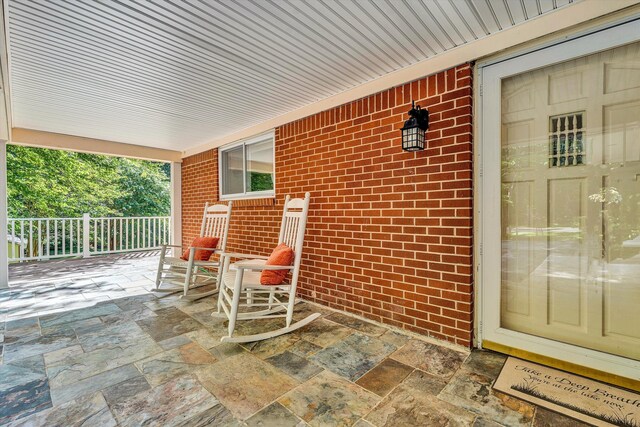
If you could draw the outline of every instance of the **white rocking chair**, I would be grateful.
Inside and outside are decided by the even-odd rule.
[[[230,201],[227,205],[223,204],[205,205],[200,233],[200,237],[219,237],[217,248],[189,247],[189,256],[188,261],[178,257],[167,256],[167,249],[171,248],[184,249],[179,245],[162,245],[158,270],[156,280],[156,292],[176,293],[183,292],[182,299],[195,300],[217,293],[219,289],[222,259],[202,261],[195,260],[195,254],[197,250],[207,250],[212,251],[216,254],[222,254],[226,246],[232,204]],[[214,290],[197,293],[194,289],[213,284],[217,285]],[[164,284],[170,287],[160,287]]]
[[[304,319],[292,324],[296,290],[299,276],[302,250],[310,199],[310,194],[306,192],[305,199],[286,197],[278,243],[284,243],[294,250],[294,261],[292,266],[265,265],[267,257],[234,253],[223,253],[222,281],[218,298],[218,312],[211,315],[215,317],[228,317],[228,336],[222,337],[222,342],[250,342],[263,340],[288,333],[306,325],[320,316],[319,312],[312,314]],[[285,327],[260,334],[241,336],[233,336],[237,320],[268,319],[276,317],[285,318]],[[263,285],[259,282],[262,270],[290,270],[292,274],[289,283],[284,282],[280,285]],[[240,258],[245,260],[230,265],[231,258]],[[243,295],[247,303],[240,303]],[[250,310],[257,306],[258,310]],[[240,308],[247,309],[240,312]]]

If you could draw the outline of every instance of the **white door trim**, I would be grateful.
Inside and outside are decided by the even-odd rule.
[[[640,22],[632,21],[523,55],[478,68],[479,79],[482,85],[477,120],[480,139],[479,153],[476,158],[478,172],[476,176],[478,180],[476,198],[477,226],[476,253],[478,261],[477,279],[479,291],[478,296],[478,345],[482,347],[482,341],[486,340],[523,350],[629,378],[640,380],[640,362],[629,359],[500,328],[501,239],[500,234],[500,213],[501,118],[501,80],[510,76],[562,62],[640,40]]]

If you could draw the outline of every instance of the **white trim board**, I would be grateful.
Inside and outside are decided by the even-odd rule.
[[[11,143],[28,146],[47,148],[90,153],[142,159],[146,160],[170,162],[181,162],[182,158],[179,151],[175,151],[144,146],[123,143],[48,132],[30,129],[13,128]]]

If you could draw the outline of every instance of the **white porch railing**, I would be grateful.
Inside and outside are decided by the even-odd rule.
[[[79,218],[8,218],[9,250],[9,261],[43,260],[66,257],[88,257],[92,255],[159,249],[161,245],[170,243],[171,220],[169,216],[157,217],[91,217],[88,213]]]

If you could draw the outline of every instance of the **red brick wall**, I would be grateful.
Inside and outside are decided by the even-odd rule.
[[[184,159],[181,166],[182,192],[182,235],[183,245],[188,245],[195,237],[199,235],[201,226],[204,206],[206,202],[218,201],[218,154],[217,150],[210,150]]]
[[[300,292],[303,298],[379,321],[467,346],[472,343],[472,65],[466,64],[276,128],[276,200],[234,202],[228,248],[237,251],[268,254],[276,244],[283,199],[286,194],[301,196],[308,191],[312,196],[303,257]],[[218,199],[217,150],[212,150],[183,160],[183,235],[186,243],[197,233],[204,202]],[[428,148],[422,152],[410,153],[401,151],[400,132],[412,99],[429,110]]]

